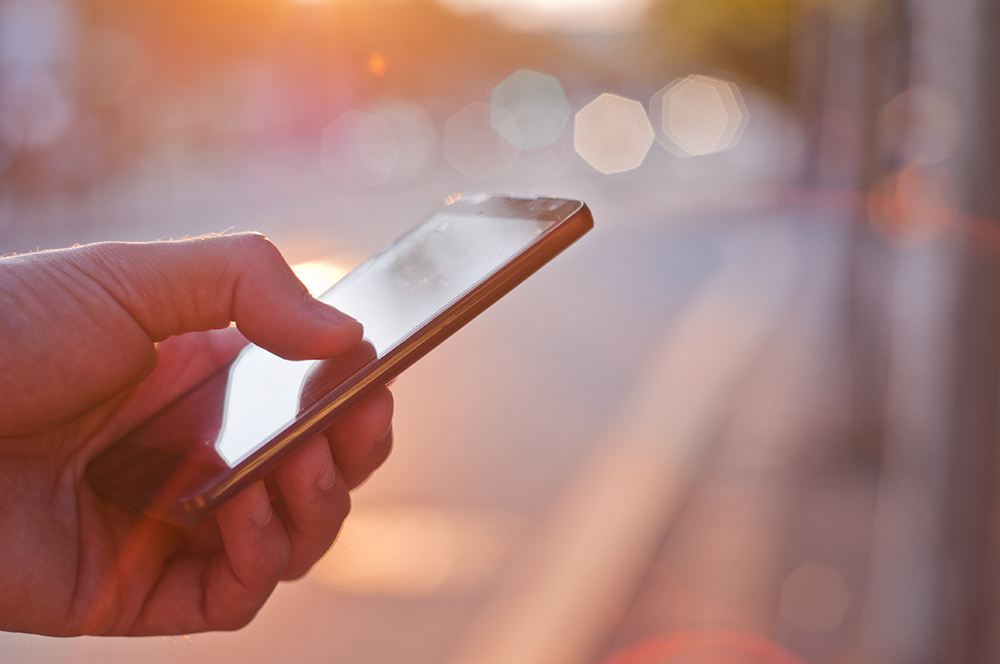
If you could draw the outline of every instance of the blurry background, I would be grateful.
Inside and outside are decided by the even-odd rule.
[[[457,191],[581,197],[595,213],[595,231],[397,380],[396,452],[358,493],[340,541],[307,578],[281,587],[253,624],[238,633],[169,638],[60,640],[0,632],[1,659],[13,662],[298,662],[536,664],[715,662],[1000,662],[1000,521],[997,446],[1000,373],[1000,129],[1000,6],[987,0],[317,0],[1,0],[0,5],[0,255],[102,240],[149,240],[253,229],[271,236],[310,287],[320,290]]]

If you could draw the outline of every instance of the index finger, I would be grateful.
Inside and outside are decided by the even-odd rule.
[[[180,333],[224,328],[235,321],[241,332],[254,343],[287,359],[321,359],[336,356],[356,346],[362,339],[362,327],[357,321],[312,297],[271,242],[261,234],[245,234],[156,243],[100,243],[66,251],[65,257],[108,291],[155,342]]]

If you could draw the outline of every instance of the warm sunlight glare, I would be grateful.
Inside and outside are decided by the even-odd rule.
[[[534,30],[585,31],[591,30],[604,31],[631,28],[637,25],[649,4],[649,0],[441,0],[442,4],[463,12],[490,12],[515,28]],[[337,0],[288,0],[294,4],[303,5],[318,5],[330,3]]]
[[[368,70],[374,75],[378,77],[384,77],[388,71],[387,63],[383,55],[377,51],[373,51],[369,56],[368,61]]]
[[[507,554],[518,523],[507,513],[412,505],[387,505],[376,507],[355,507],[346,521],[336,544],[311,572],[311,579],[338,592],[359,595],[384,595],[408,598],[466,592],[482,585],[496,574]]]
[[[495,14],[505,22],[517,28],[536,30],[584,31],[592,30],[605,31],[636,27],[649,3],[648,0],[441,0],[446,4],[462,11],[487,11]]]
[[[346,269],[332,262],[324,260],[316,260],[293,265],[292,269],[296,275],[314,296],[318,296],[330,287],[347,273]]]

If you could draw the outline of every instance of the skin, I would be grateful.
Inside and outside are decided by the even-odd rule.
[[[333,543],[350,506],[349,490],[361,483],[384,461],[391,447],[392,397],[384,388],[291,455],[274,473],[278,497],[271,503],[263,481],[253,485],[194,528],[176,528],[143,516],[95,494],[83,474],[92,457],[234,356],[248,340],[288,359],[324,359],[339,356],[361,343],[361,324],[312,299],[272,244],[259,234],[244,234],[182,241],[141,244],[108,243],[0,259],[0,526],[0,629],[54,635],[150,635],[238,629],[251,621],[280,580],[302,577]]]

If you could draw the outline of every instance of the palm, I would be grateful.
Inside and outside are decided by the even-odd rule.
[[[216,333],[203,333],[171,338],[160,345],[160,360],[151,376],[135,388],[121,390],[99,406],[59,428],[30,436],[0,440],[0,445],[44,449],[46,455],[0,455],[0,477],[13,485],[5,487],[4,496],[17,496],[17,518],[23,519],[22,537],[5,552],[5,569],[16,573],[3,584],[8,588],[3,605],[23,595],[30,595],[34,615],[17,612],[17,616],[34,629],[48,616],[62,616],[43,631],[74,633],[139,633],[163,630],[147,627],[146,622],[163,623],[156,600],[168,588],[156,585],[170,574],[202,572],[213,556],[223,551],[217,523],[214,518],[193,529],[177,529],[144,517],[97,496],[82,475],[93,454],[227,360],[243,342],[233,329]],[[37,566],[43,560],[45,572],[37,577],[23,572]],[[3,612],[17,607],[2,606]]]

